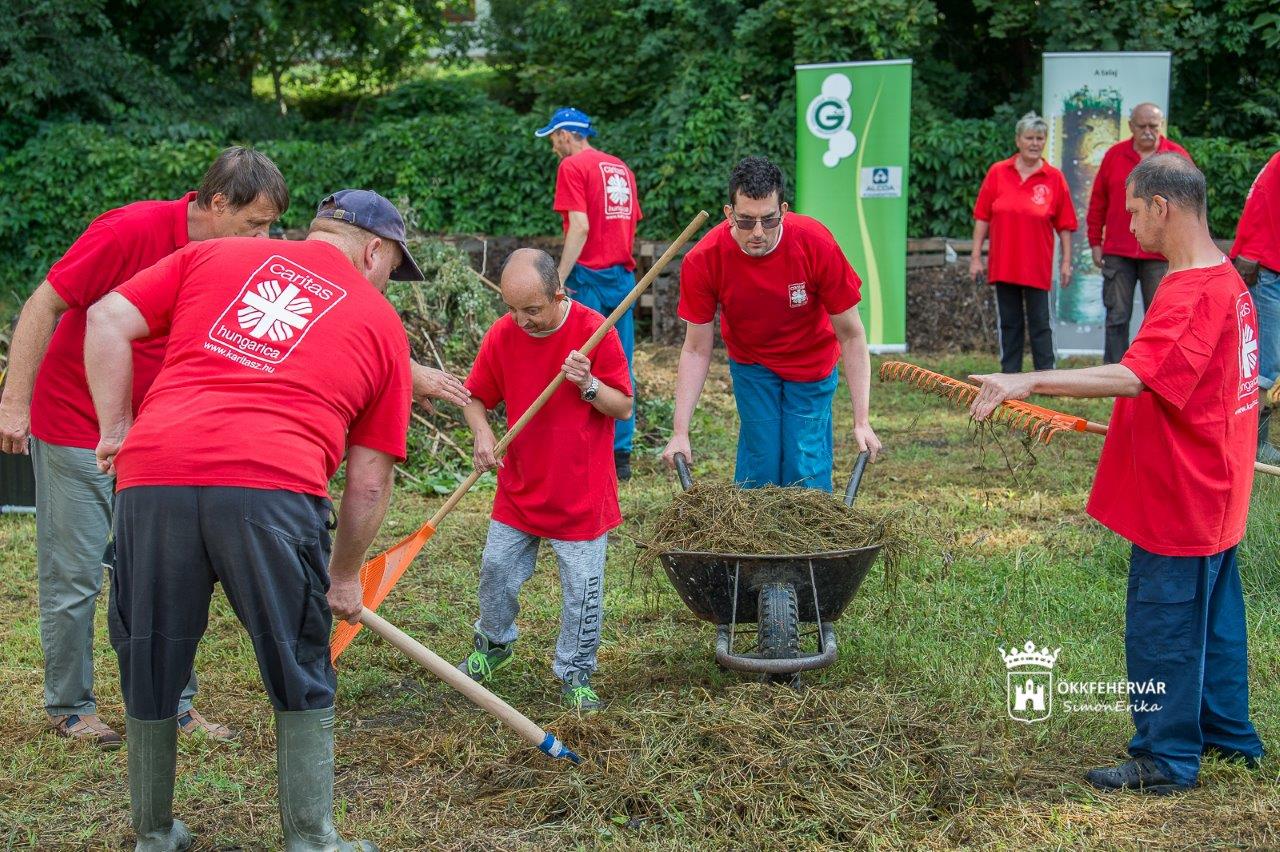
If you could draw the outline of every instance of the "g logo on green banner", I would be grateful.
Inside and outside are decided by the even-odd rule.
[[[827,76],[823,82],[821,92],[809,104],[806,116],[808,128],[815,137],[827,140],[828,149],[823,155],[823,163],[832,169],[843,159],[853,154],[856,148],[856,138],[849,128],[852,118],[852,112],[848,99],[852,92],[852,84],[848,77],[840,73],[834,73]]]

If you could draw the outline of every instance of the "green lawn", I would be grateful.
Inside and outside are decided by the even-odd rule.
[[[873,386],[873,422],[890,454],[866,476],[860,501],[901,516],[918,548],[892,577],[877,566],[839,623],[840,660],[797,691],[759,684],[715,667],[712,626],[692,618],[659,570],[637,557],[635,537],[678,487],[647,453],[621,494],[626,522],[611,543],[604,638],[596,684],[610,708],[584,721],[562,713],[550,667],[560,600],[553,561],[545,559],[524,597],[518,661],[501,674],[494,690],[590,759],[579,769],[549,761],[372,635],[364,632],[341,660],[338,705],[338,792],[340,829],[390,848],[782,848],[1280,846],[1280,764],[1270,758],[1257,773],[1210,760],[1192,795],[1165,799],[1099,795],[1081,782],[1082,769],[1120,759],[1131,730],[1126,713],[1057,713],[1042,723],[1018,724],[1005,713],[1005,669],[996,648],[1030,640],[1062,650],[1054,675],[1077,681],[1123,679],[1123,617],[1127,545],[1086,517],[1083,510],[1101,440],[1091,435],[1060,435],[1030,456],[1014,436],[979,436],[961,412],[901,384]],[[28,517],[0,518],[0,679],[0,841],[15,846],[119,848],[130,841],[124,751],[103,755],[55,738],[44,730],[34,568],[34,524]],[[242,732],[236,749],[183,740],[176,808],[204,848],[277,847],[273,729],[248,640],[220,596],[198,662],[204,712]],[[469,647],[479,553],[491,494],[477,492],[460,504],[379,612],[445,657],[459,658]],[[1241,562],[1249,610],[1254,715],[1265,741],[1280,739],[1276,547],[1280,482],[1260,477]],[[695,475],[729,476],[736,426],[724,368],[716,367],[697,421]],[[124,723],[103,607],[99,607],[98,694],[107,721]],[[398,495],[379,544],[388,544],[420,524],[440,499]],[[675,355],[673,350],[645,349],[637,372],[651,396],[670,392]],[[852,458],[847,395],[837,405],[837,471],[848,471]],[[990,358],[919,359],[954,376],[995,367]],[[1106,419],[1108,403],[1062,404],[1094,419]]]

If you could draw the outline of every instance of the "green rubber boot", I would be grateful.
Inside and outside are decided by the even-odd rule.
[[[172,817],[172,804],[176,770],[177,726],[176,716],[165,720],[153,721],[138,720],[126,715],[128,767],[132,823],[137,835],[135,852],[180,852],[191,847],[191,836],[184,823]]]
[[[333,735],[334,709],[330,707],[315,710],[276,712],[279,807],[286,852],[377,852],[377,846],[367,841],[345,842],[333,825],[334,745]]]

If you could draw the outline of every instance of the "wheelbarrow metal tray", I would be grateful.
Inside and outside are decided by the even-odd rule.
[[[782,582],[795,584],[800,622],[833,621],[839,618],[860,587],[881,549],[880,544],[861,548],[798,555],[717,553],[674,551],[662,554],[661,559],[668,578],[690,610],[701,619],[716,624],[729,624],[735,617],[734,600],[735,567],[738,571],[736,622],[758,622],[758,591],[764,583]],[[815,611],[814,584],[820,613]]]

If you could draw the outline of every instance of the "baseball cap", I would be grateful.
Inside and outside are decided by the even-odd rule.
[[[588,137],[596,135],[596,131],[591,125],[591,118],[580,110],[567,106],[556,111],[547,125],[535,131],[535,136],[541,138],[549,135],[557,130],[563,129],[578,133]]]
[[[346,189],[331,194],[321,201],[316,213],[316,218],[329,218],[349,223],[384,238],[396,242],[402,250],[403,255],[401,263],[392,271],[390,278],[394,280],[410,281],[423,280],[424,276],[408,250],[404,220],[393,204],[378,193],[369,190],[355,189]]]

